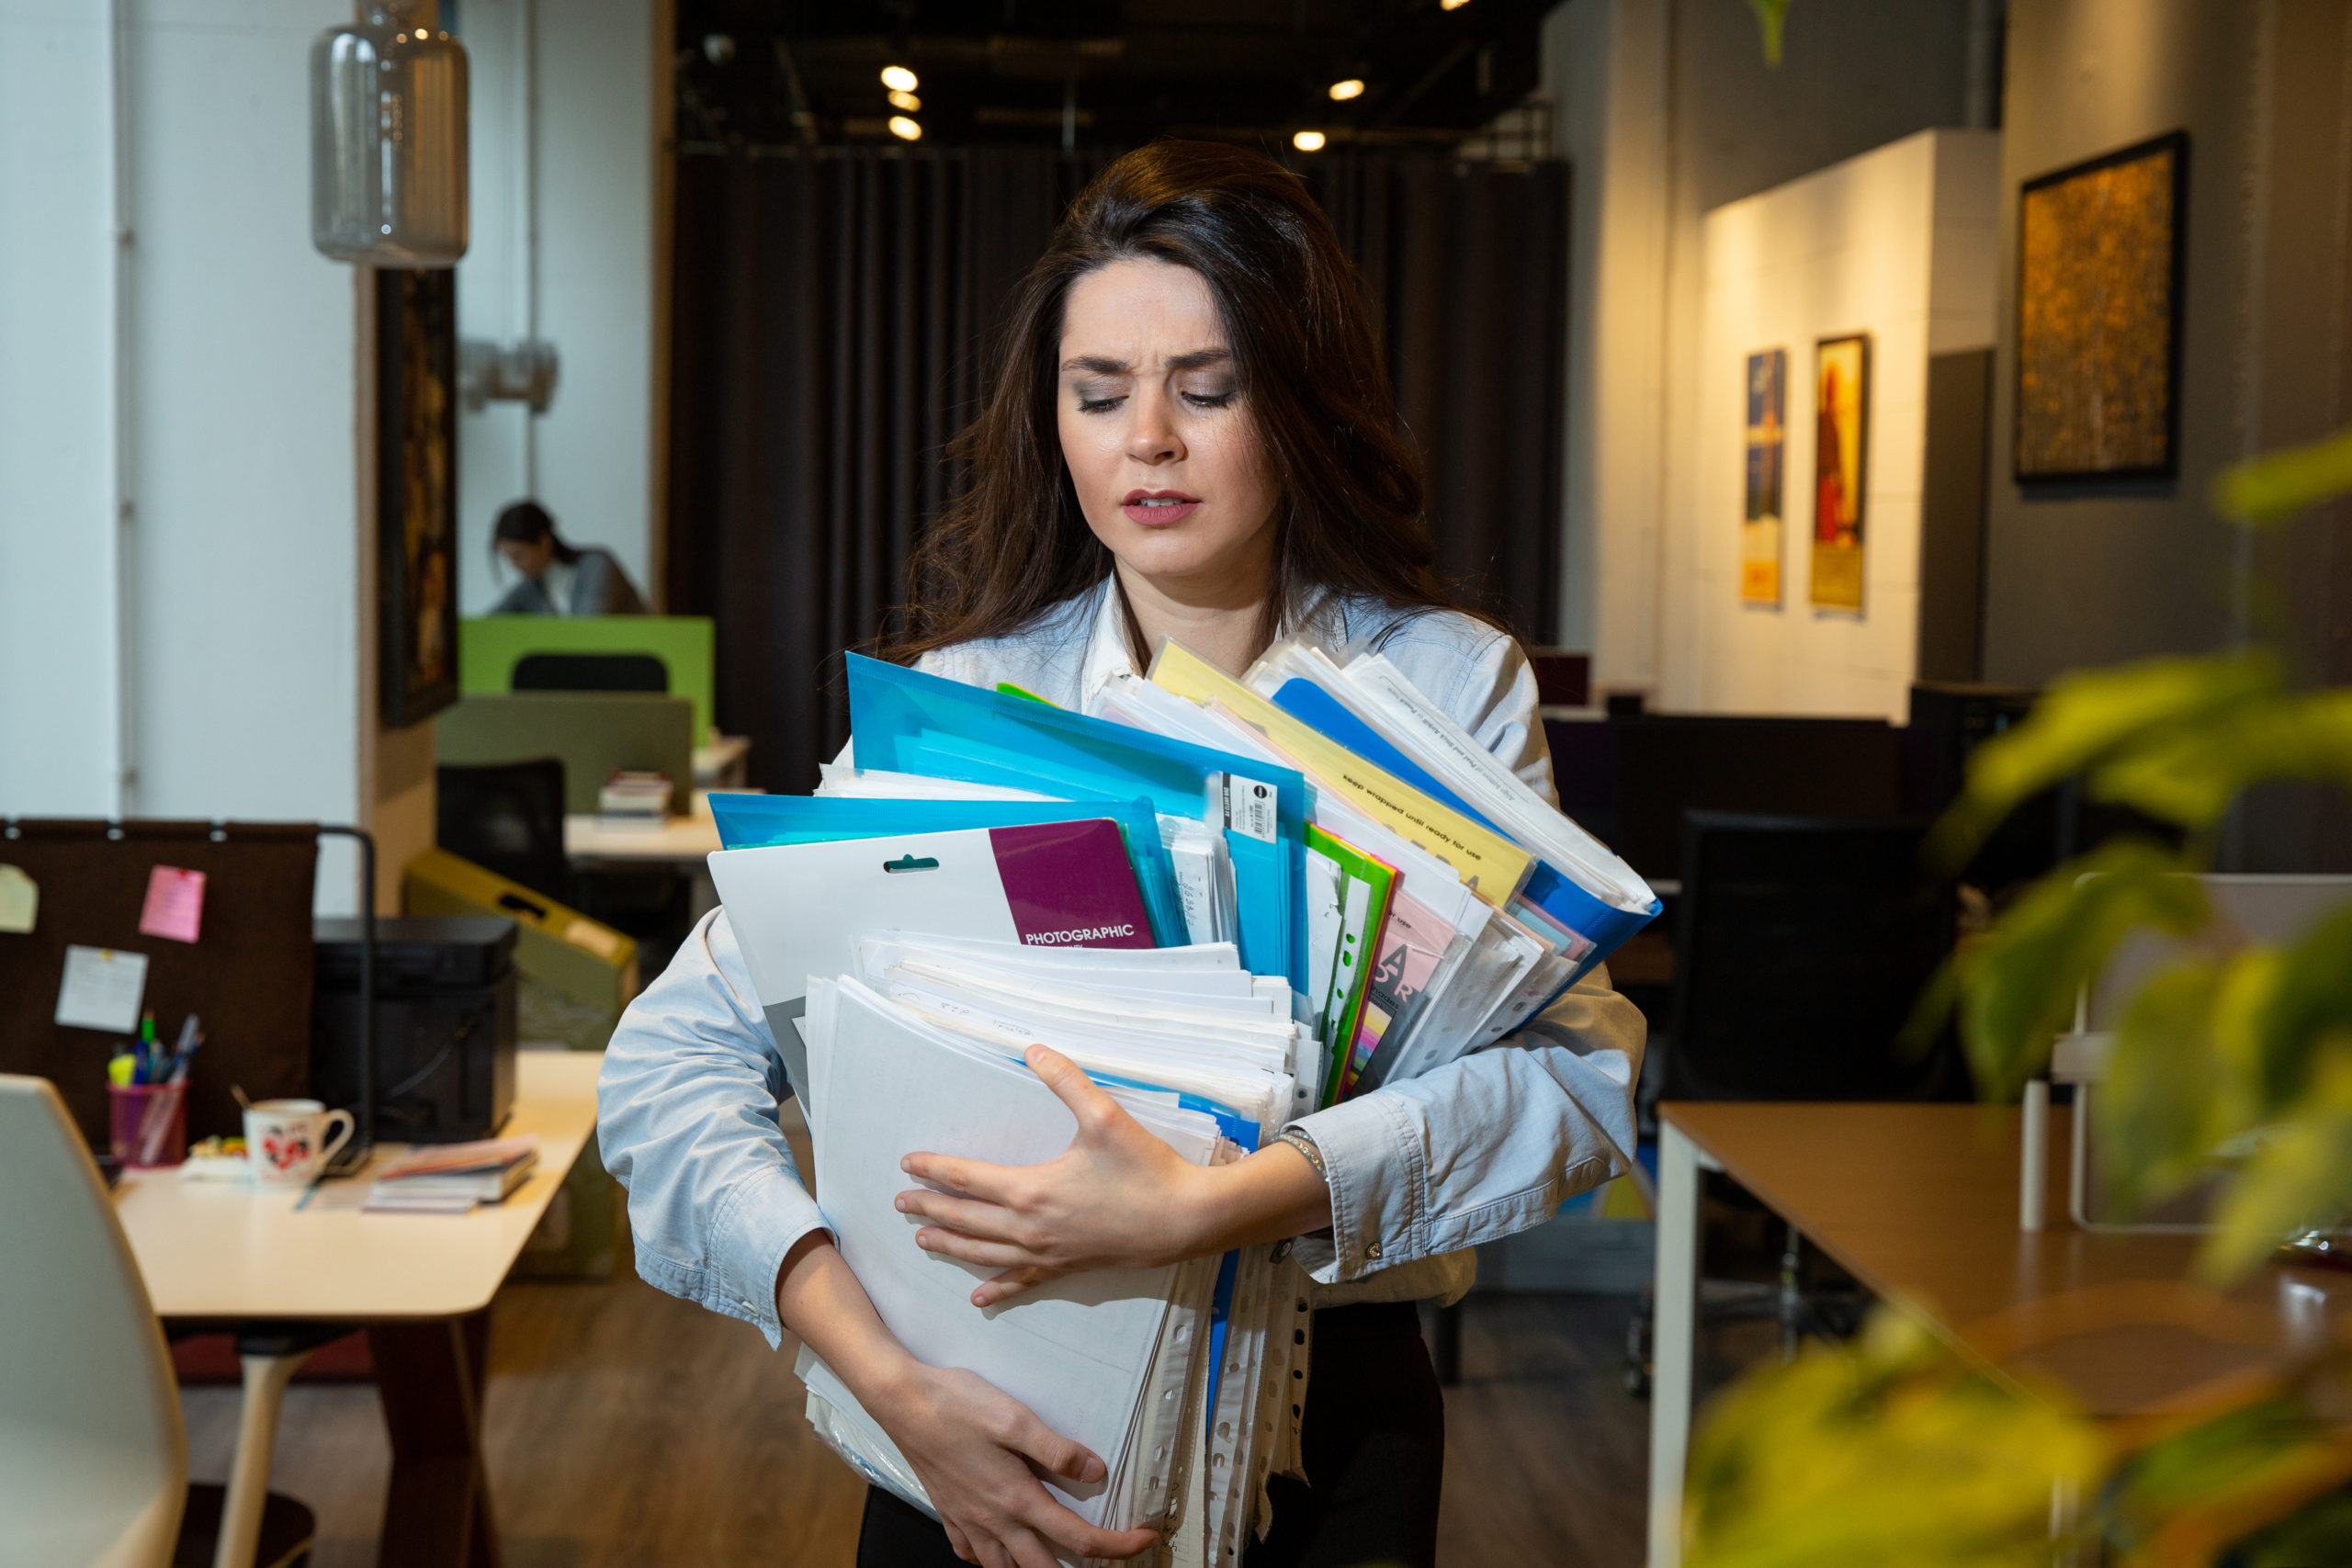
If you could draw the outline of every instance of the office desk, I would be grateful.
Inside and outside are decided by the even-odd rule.
[[[1934,1330],[1966,1355],[2055,1378],[2094,1416],[2120,1421],[2195,1403],[2211,1384],[2312,1341],[2335,1316],[2352,1310],[2352,1280],[2340,1273],[2266,1268],[2224,1302],[2186,1284],[2196,1235],[2091,1234],[2075,1228],[2064,1214],[2070,1116],[2062,1108],[2051,1115],[2052,1205],[2041,1233],[2018,1227],[2018,1110],[1943,1105],[1683,1102],[1661,1105],[1648,1560],[1651,1568],[1679,1564],[1682,1491],[1690,1421],[1699,1271],[1699,1172],[1724,1169],[1879,1296],[1913,1303]],[[2101,1287],[2161,1285],[2181,1307],[2173,1325],[2066,1336],[2073,1311]],[[2191,1326],[2208,1310],[2227,1319],[2228,1340]]]
[[[594,1130],[599,1054],[533,1051],[519,1055],[514,1112],[504,1134],[539,1134],[539,1165],[506,1201],[459,1215],[362,1213],[368,1178],[326,1183],[300,1209],[301,1191],[181,1181],[174,1169],[125,1173],[116,1208],[158,1314],[171,1320],[234,1325],[346,1324],[367,1327],[392,1447],[392,1469],[379,1557],[381,1567],[457,1568],[499,1561],[478,1441],[489,1303]]]
[[[611,826],[594,814],[567,815],[564,829],[565,854],[574,862],[660,863],[698,868],[708,854],[720,849],[719,835],[704,795],[697,791],[693,813],[668,818],[657,827]]]

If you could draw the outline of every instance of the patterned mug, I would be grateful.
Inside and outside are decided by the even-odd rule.
[[[353,1134],[355,1122],[348,1111],[328,1111],[320,1100],[303,1099],[274,1099],[253,1103],[243,1112],[248,1168],[254,1182],[270,1185],[306,1185]],[[326,1133],[339,1120],[342,1127],[330,1138]]]

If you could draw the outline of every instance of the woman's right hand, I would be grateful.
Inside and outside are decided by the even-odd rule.
[[[920,1478],[959,1558],[989,1568],[1057,1568],[1057,1549],[1075,1556],[1121,1561],[1150,1549],[1159,1538],[1148,1528],[1115,1533],[1090,1525],[1046,1490],[1040,1473],[1081,1484],[1100,1483],[1107,1473],[1103,1461],[1080,1445],[1052,1431],[1027,1407],[967,1370],[932,1368],[908,1359],[868,1405]]]

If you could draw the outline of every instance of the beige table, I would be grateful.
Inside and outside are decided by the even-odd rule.
[[[2063,1384],[2092,1416],[2120,1424],[2199,1404],[2217,1386],[2311,1343],[2352,1306],[2352,1277],[2327,1271],[2267,1267],[2225,1298],[2187,1283],[2198,1237],[2180,1234],[2088,1234],[2054,1211],[2038,1233],[2018,1227],[2020,1113],[1970,1105],[1684,1103],[1661,1105],[1648,1559],[1650,1568],[1674,1568],[1678,1562],[1693,1381],[1699,1264],[1700,1171],[1723,1169],[1882,1298],[1905,1302],[1962,1353],[2001,1367],[2032,1370]],[[2052,1188],[2064,1192],[2071,1118],[2063,1109],[2051,1114]],[[2126,1327],[2112,1326],[2113,1306],[2125,1297],[2157,1307]]]
[[[519,1055],[514,1110],[503,1134],[538,1134],[539,1165],[506,1201],[459,1215],[364,1213],[367,1177],[322,1184],[305,1204],[302,1191],[182,1181],[174,1170],[126,1172],[117,1196],[119,1215],[158,1314],[176,1325],[220,1325],[243,1332],[341,1324],[367,1328],[394,1455],[378,1562],[382,1567],[464,1568],[499,1561],[478,1440],[489,1304],[594,1130],[600,1054],[532,1051]],[[245,1400],[217,1563],[250,1564],[280,1397],[306,1348],[245,1356]]]

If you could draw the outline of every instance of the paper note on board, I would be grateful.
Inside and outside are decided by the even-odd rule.
[[[128,1034],[137,1029],[149,960],[144,953],[73,945],[67,948],[54,1021],[57,1024]]]
[[[21,868],[12,864],[0,863],[0,933],[26,934],[35,930],[39,896],[39,886]]]
[[[190,943],[198,941],[207,878],[204,872],[160,865],[153,866],[139,926],[140,933]]]

